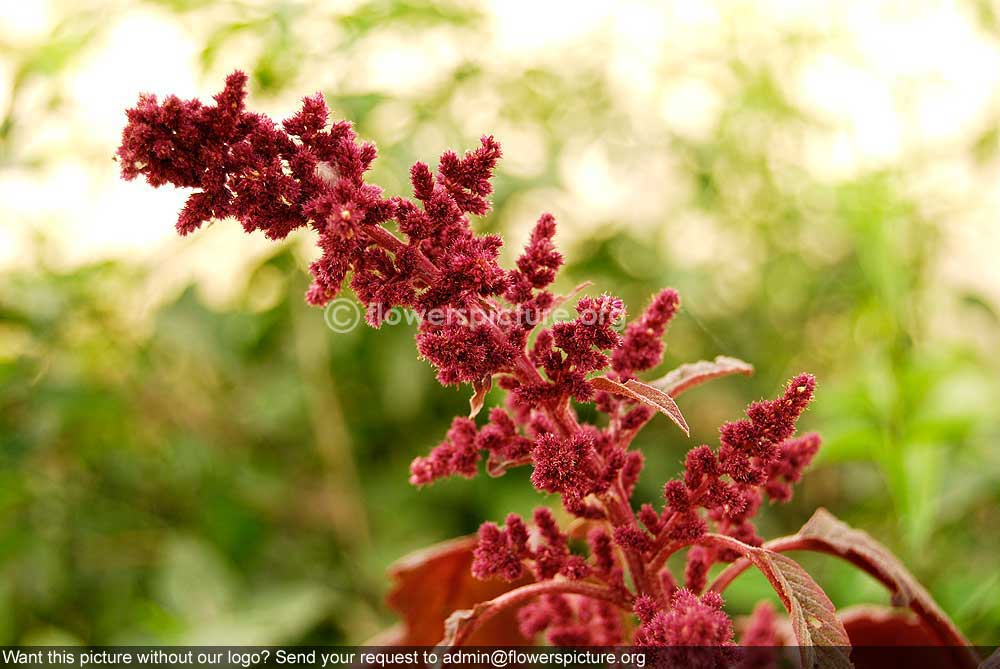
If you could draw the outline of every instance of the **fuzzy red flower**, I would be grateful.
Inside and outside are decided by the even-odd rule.
[[[680,589],[673,594],[668,610],[659,609],[656,602],[642,597],[636,604],[636,613],[642,623],[633,638],[636,646],[709,646],[730,645],[733,640],[732,623],[722,609],[722,599],[717,593],[711,592],[699,597],[687,589]]]
[[[662,338],[669,323],[675,315],[680,303],[679,295],[674,289],[666,289],[655,296],[640,318],[630,323],[626,329],[622,346],[616,349],[612,357],[613,368],[621,378],[633,377],[636,372],[654,368],[661,362],[664,349]]]

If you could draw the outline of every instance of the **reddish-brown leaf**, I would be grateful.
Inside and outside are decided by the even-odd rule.
[[[474,418],[483,408],[486,395],[492,387],[492,376],[488,376],[472,383],[474,392],[470,400],[470,411],[469,418]]]
[[[957,666],[951,648],[944,647],[933,630],[929,629],[922,619],[910,610],[873,605],[861,605],[842,610],[839,614],[855,649],[851,656],[856,669],[882,669],[888,665],[901,666],[917,666],[929,669],[953,669]]]
[[[455,611],[469,608],[478,603],[488,601],[528,581],[509,583],[497,580],[481,581],[471,575],[472,553],[477,541],[476,537],[463,537],[432,546],[404,557],[388,570],[394,585],[387,598],[387,604],[403,617],[403,629],[396,635],[383,635],[395,645],[436,645],[445,635],[445,621]],[[531,642],[520,634],[516,620],[516,609],[499,614],[484,624],[472,634],[468,642],[477,645],[523,645]]]
[[[849,658],[850,642],[844,627],[836,614],[835,608],[823,590],[798,563],[788,557],[767,549],[755,547],[723,535],[707,535],[704,539],[705,543],[735,550],[759,569],[768,580],[781,600],[788,614],[794,636],[801,655],[802,667],[818,667],[822,669],[848,669],[852,666]]]
[[[853,646],[914,646],[925,647],[942,645],[934,632],[926,627],[921,619],[908,609],[900,609],[874,605],[860,605],[841,610],[838,614],[845,628]]]
[[[788,612],[794,635],[802,653],[803,667],[817,666],[823,668],[851,668],[849,657],[850,643],[845,630],[836,615],[834,606],[825,593],[799,564],[785,556],[758,548],[757,558],[750,557],[766,576],[779,595]],[[829,647],[817,653],[812,646]]]
[[[894,606],[908,607],[917,615],[923,628],[932,635],[936,643],[946,647],[948,660],[953,667],[973,669],[980,663],[977,654],[964,637],[930,595],[891,552],[865,532],[850,527],[820,507],[798,534],[774,540],[765,544],[763,548],[776,552],[808,550],[829,554],[848,561],[883,583],[892,593]],[[720,592],[753,560],[748,555],[732,564],[721,573],[711,587]]]
[[[662,377],[650,383],[650,385],[664,392],[672,397],[676,397],[681,393],[691,388],[716,378],[737,374],[750,375],[754,372],[753,366],[739,359],[723,356],[719,356],[711,361],[701,361],[682,365],[671,371]]]
[[[968,642],[926,590],[891,552],[865,532],[851,527],[839,520],[825,509],[819,508],[796,536],[778,541],[790,543],[794,548],[819,551],[841,557],[873,576],[885,585],[893,595],[893,605],[910,607],[921,619],[924,626],[934,634],[939,643],[950,646],[968,646]],[[963,662],[959,666],[975,667],[979,660],[970,649],[956,649],[956,660]]]
[[[491,604],[487,602],[480,602],[470,609],[462,609],[454,611],[446,618],[444,625],[444,633],[438,644],[438,647],[452,647],[464,642],[464,638],[473,627],[478,623],[478,619],[491,610]]]
[[[658,389],[639,381],[632,379],[623,384],[606,377],[596,377],[589,382],[597,390],[613,393],[647,405],[655,409],[669,418],[688,435],[690,434],[689,428],[679,408],[671,396]]]

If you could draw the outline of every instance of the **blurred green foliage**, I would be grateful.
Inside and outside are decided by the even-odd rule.
[[[322,10],[304,2],[200,4],[165,0],[151,5],[175,13],[182,25],[208,26],[200,58],[205,77],[218,81],[239,51],[257,98],[310,92],[311,73],[343,67],[326,93],[332,107],[381,147],[372,180],[397,193],[406,189],[406,167],[433,146],[469,146],[486,127],[471,128],[462,110],[481,98],[492,105],[485,118],[537,138],[538,169],[498,175],[495,214],[482,224],[523,239],[525,194],[565,197],[571,187],[559,159],[573,147],[600,141],[614,164],[628,173],[665,158],[690,196],[682,208],[650,214],[625,210],[558,239],[569,261],[560,286],[588,281],[622,296],[635,312],[655,289],[668,284],[680,289],[686,307],[672,329],[665,366],[726,353],[755,363],[755,377],[721,380],[682,399],[695,439],[714,444],[716,427],[801,369],[815,372],[822,386],[807,426],[825,434],[825,448],[790,505],[765,510],[760,524],[766,537],[794,531],[820,504],[894,548],[974,642],[995,643],[1000,625],[1000,539],[999,364],[990,350],[1000,344],[997,309],[985,295],[943,293],[931,278],[940,251],[941,225],[905,185],[906,164],[832,181],[793,167],[773,147],[798,142],[819,123],[785,96],[775,74],[810,43],[778,37],[766,55],[739,48],[710,58],[728,82],[721,112],[706,138],[692,139],[630,111],[597,53],[555,67],[544,62],[500,69],[470,49],[429,85],[405,94],[365,89],[349,68],[378,37],[445,32],[473,42],[485,19],[475,8],[401,0],[375,0],[344,11]],[[541,502],[518,470],[501,479],[448,481],[420,491],[406,484],[408,462],[438,441],[452,417],[467,407],[466,392],[439,388],[429,367],[415,358],[410,326],[332,334],[302,299],[306,284],[303,254],[288,243],[254,269],[226,306],[209,304],[195,285],[148,304],[155,268],[110,261],[69,270],[38,266],[7,272],[0,283],[0,643],[360,642],[392,622],[382,603],[385,566],[407,552]],[[47,40],[3,52],[16,73],[0,136],[0,158],[7,167],[45,164],[29,150],[30,118],[60,112],[57,81],[122,8],[111,4],[97,11],[70,9]],[[656,420],[636,442],[649,455],[639,501],[654,500],[692,443]],[[837,605],[886,600],[876,583],[829,559],[804,559]],[[727,605],[738,614],[766,593],[764,581],[748,575],[731,590]],[[955,148],[987,163],[996,159],[988,141]],[[19,94],[30,83],[51,93],[24,103]],[[692,221],[704,222],[707,238],[692,242]],[[309,38],[318,26],[336,36],[332,43]]]

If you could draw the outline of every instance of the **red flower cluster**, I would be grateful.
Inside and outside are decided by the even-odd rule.
[[[548,594],[524,606],[517,614],[521,633],[528,638],[534,638],[543,632],[550,643],[558,647],[621,645],[626,635],[620,614],[615,606],[607,602],[576,595]]]
[[[494,407],[481,427],[471,418],[455,418],[443,442],[411,464],[411,482],[420,486],[450,475],[473,477],[485,452],[487,472],[498,476],[511,466],[532,464],[531,482],[538,490],[559,495],[567,511],[589,527],[587,556],[576,555],[547,507],[536,510],[531,528],[517,515],[481,527],[472,570],[477,578],[533,579],[538,595],[520,608],[520,628],[530,637],[543,632],[555,644],[611,644],[624,642],[629,627],[622,612],[634,612],[640,621],[632,641],[652,645],[711,645],[732,643],[732,626],[718,593],[702,593],[711,564],[734,559],[733,551],[699,543],[708,530],[755,546],[761,542],[751,521],[765,497],[784,502],[820,445],[815,434],[794,438],[795,423],[812,398],[816,383],[810,375],[797,376],[779,399],[751,404],[746,419],[722,426],[718,451],[703,445],[688,452],[684,478],[666,483],[662,510],[645,505],[636,512],[630,501],[644,458],[629,446],[637,431],[660,409],[685,426],[672,398],[691,385],[748,367],[712,367],[712,362],[675,370],[660,386],[643,384],[635,375],[662,362],[664,333],[681,305],[676,291],[662,290],[620,336],[616,327],[626,314],[622,301],[609,295],[583,297],[577,302],[575,319],[540,327],[552,310],[566,299],[548,291],[563,260],[553,245],[556,223],[550,214],[541,215],[514,270],[499,266],[500,237],[473,233],[469,218],[489,212],[490,179],[502,151],[492,136],[463,156],[445,151],[435,172],[421,162],[411,168],[412,199],[389,197],[363,179],[376,154],[373,145],[360,143],[348,122],[329,123],[327,109],[320,95],[304,99],[301,111],[280,124],[244,109],[246,75],[236,72],[211,104],[145,95],[129,113],[118,154],[123,178],[196,189],[179,216],[177,230],[186,235],[208,219],[229,217],[276,240],[307,224],[319,232],[320,257],[310,266],[314,280],[306,299],[319,306],[336,296],[346,276],[375,328],[393,307],[413,308],[421,317],[416,345],[421,356],[434,364],[441,384],[473,384],[473,414],[494,382],[507,391],[506,407]],[[688,548],[685,587],[680,589],[665,563],[672,553]],[[581,424],[572,403],[592,402],[607,419],[595,425]]]
[[[722,609],[723,601],[717,593],[709,592],[700,597],[685,588],[674,591],[668,610],[662,610],[657,602],[648,596],[643,596],[636,602],[635,611],[641,623],[634,637],[634,644],[642,646],[714,646],[731,644],[733,639],[732,623]]]
[[[718,634],[730,640],[732,632],[717,594],[707,593],[698,601],[712,563],[733,560],[738,556],[730,551],[695,544],[710,528],[755,547],[761,543],[750,519],[758,512],[765,494],[780,502],[790,498],[790,484],[796,482],[820,445],[816,434],[793,438],[795,423],[811,399],[816,384],[809,374],[792,379],[781,398],[752,404],[747,411],[747,419],[722,426],[719,453],[704,445],[689,451],[683,480],[670,480],[664,487],[665,505],[661,512],[645,504],[634,515],[626,504],[624,512],[617,504],[616,490],[627,500],[642,463],[636,452],[615,447],[612,429],[582,425],[568,438],[549,431],[538,435],[530,447],[535,468],[531,480],[537,489],[561,495],[567,511],[583,518],[610,522],[612,533],[596,529],[591,535],[589,569],[572,569],[573,578],[588,578],[605,583],[611,591],[622,593],[625,586],[620,556],[624,557],[635,580],[639,570],[646,571],[645,591],[635,607],[642,623],[634,642],[677,641],[697,629],[706,630],[703,642],[688,640],[693,645],[716,644]],[[527,531],[520,517],[508,516],[506,531],[488,522],[482,528],[473,572],[480,577],[500,576],[512,581],[524,576],[533,554],[527,549]],[[683,589],[678,589],[665,563],[670,554],[689,547]],[[571,579],[569,573],[550,569],[545,577],[536,569],[535,578],[551,578],[556,574]],[[679,602],[683,603],[683,614],[675,613]],[[727,625],[716,625],[720,615]],[[704,618],[702,627],[691,626]],[[673,625],[686,629],[682,635]]]
[[[815,382],[812,376],[803,374],[791,380],[783,396],[775,400],[753,403],[747,410],[748,419],[726,424],[720,429],[721,446],[717,455],[710,447],[703,445],[692,450],[686,455],[684,479],[669,481],[664,488],[664,496],[667,502],[663,516],[650,530],[670,542],[689,542],[707,531],[708,525],[699,510],[707,511],[707,517],[717,531],[755,547],[763,543],[750,519],[757,513],[765,493],[775,500],[786,501],[791,497],[790,484],[799,480],[804,469],[818,450],[820,442],[818,435],[812,433],[792,440],[796,421],[813,397]],[[726,550],[716,552],[698,547],[689,551],[686,573],[687,586],[696,592],[704,588],[707,571],[715,560],[732,561],[738,555]]]
[[[515,514],[509,514],[503,530],[493,523],[485,523],[480,530],[480,541],[474,555],[473,574],[482,579],[499,576],[511,581],[521,578],[527,569],[526,564],[530,563],[532,572],[537,580],[550,579],[558,574],[572,580],[586,578],[590,573],[590,568],[583,558],[569,553],[568,537],[561,532],[550,510],[543,507],[535,510],[534,519],[536,534],[534,546],[530,545],[528,530],[523,520]]]
[[[476,475],[480,458],[480,452],[477,442],[478,437],[475,422],[467,418],[455,417],[444,441],[433,450],[428,457],[415,459],[411,466],[411,483],[421,485],[451,475],[460,475],[470,478]]]
[[[176,225],[180,234],[188,234],[212,218],[236,217],[248,232],[261,229],[269,238],[282,239],[292,230],[307,224],[315,214],[335,210],[340,220],[333,226],[346,229],[387,220],[393,211],[389,203],[379,197],[379,189],[364,185],[362,177],[376,155],[373,144],[358,144],[349,122],[337,122],[327,129],[328,112],[320,94],[304,100],[302,110],[278,127],[270,118],[245,111],[245,74],[237,71],[227,78],[224,90],[216,95],[214,107],[169,95],[161,105],[153,95],[142,95],[137,106],[130,110],[118,153],[123,177],[130,180],[142,174],[151,186],[172,185],[200,189],[189,197]]]
[[[651,369],[661,362],[664,349],[662,338],[668,325],[678,310],[680,303],[679,294],[672,289],[666,289],[656,296],[641,317],[629,325],[625,332],[624,345],[614,351],[613,358],[613,369],[622,378],[633,376],[635,372]]]

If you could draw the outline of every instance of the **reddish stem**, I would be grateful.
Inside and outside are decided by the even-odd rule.
[[[612,527],[635,525],[635,517],[625,497],[620,481],[617,481],[614,487],[602,496]],[[659,589],[651,586],[647,574],[646,567],[640,554],[626,546],[619,546],[628,566],[637,594],[657,594]]]
[[[366,235],[379,246],[398,256],[407,246],[392,233],[380,225],[370,225],[363,228]],[[411,247],[415,257],[420,278],[429,285],[440,277],[440,272],[432,262],[416,247]]]
[[[709,587],[709,590],[721,593],[741,574],[753,564],[746,557],[741,557],[725,568],[716,578]],[[777,552],[783,552],[806,549],[810,548],[808,541],[796,536],[789,536],[780,538],[764,544],[764,548]]]
[[[649,569],[651,573],[657,574],[672,554],[694,542],[681,541],[677,542],[668,542],[669,534],[681,517],[679,513],[673,512],[657,535],[656,542],[662,546],[649,563]],[[701,503],[701,499],[708,490],[710,483],[707,479],[695,490],[691,497],[691,506],[696,507]]]
[[[625,610],[631,610],[633,603],[631,597],[623,598],[621,594],[608,588],[586,582],[572,581],[544,581],[523,586],[507,592],[489,601],[476,605],[473,617],[468,624],[457,631],[451,642],[454,647],[460,645],[483,624],[493,617],[507,609],[539,596],[547,594],[573,594],[606,601]]]

